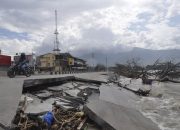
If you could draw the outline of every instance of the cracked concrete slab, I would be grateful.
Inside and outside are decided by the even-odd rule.
[[[136,103],[139,99],[139,97],[133,93],[126,90],[122,88],[120,88],[115,85],[108,86],[106,85],[101,85],[100,88],[100,97],[98,97],[102,100],[113,103],[119,105],[120,105],[131,108],[136,108]]]
[[[13,118],[16,113],[16,111],[18,107],[19,101],[21,97],[23,82],[23,80],[19,79],[0,78],[0,123],[6,127],[10,125]]]
[[[96,100],[87,104],[84,108],[85,113],[89,116],[89,118],[96,122],[99,126],[101,126],[103,130],[160,130],[155,123],[154,123],[149,119],[145,117],[138,111],[132,108],[129,108],[112,103],[100,100]]]

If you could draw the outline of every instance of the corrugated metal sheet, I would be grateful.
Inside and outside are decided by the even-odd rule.
[[[9,56],[4,55],[0,55],[0,65],[5,66],[10,66],[11,64],[11,57]]]

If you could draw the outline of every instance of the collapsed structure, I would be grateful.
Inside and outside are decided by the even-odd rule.
[[[36,129],[67,130],[81,130],[86,129],[101,130],[116,130],[120,129],[124,130],[128,129],[129,130],[159,130],[157,126],[149,119],[145,118],[135,107],[133,100],[139,98],[139,97],[123,87],[122,86],[120,90],[118,85],[109,78],[108,81],[103,81],[87,79],[83,79],[79,77],[70,76],[66,77],[62,77],[37,79],[28,79],[24,81],[23,92],[17,113],[13,121],[13,125],[11,127],[14,129],[32,130]],[[107,75],[103,74],[104,77],[108,78]]]

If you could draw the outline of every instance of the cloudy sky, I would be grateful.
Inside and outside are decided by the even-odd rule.
[[[54,10],[57,9],[58,13],[58,21],[59,39],[61,43],[60,48],[64,53],[66,51],[71,52],[81,50],[87,51],[99,50],[106,51],[114,49],[114,51],[127,51],[132,47],[136,47],[159,50],[160,49],[180,49],[180,0],[0,0],[0,49],[7,54],[14,54],[17,52],[24,52],[29,53],[34,52],[38,53],[51,52],[53,48],[54,40]]]

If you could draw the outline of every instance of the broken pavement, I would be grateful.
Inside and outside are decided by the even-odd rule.
[[[52,111],[52,104],[56,104],[58,106],[64,111],[70,111],[74,110],[79,111],[84,111],[87,117],[89,117],[96,124],[103,129],[105,125],[106,126],[110,126],[114,129],[123,129],[128,128],[126,129],[132,130],[130,128],[134,128],[133,130],[141,130],[141,128],[146,128],[150,127],[153,130],[159,130],[153,122],[142,115],[137,109],[134,103],[135,100],[139,98],[137,95],[128,91],[123,88],[119,88],[116,84],[108,84],[104,81],[93,80],[97,78],[96,77],[89,79],[82,79],[81,77],[75,78],[72,75],[67,77],[44,78],[42,79],[29,79],[24,82],[23,92],[25,96],[29,97],[27,105],[25,112],[26,114],[30,113],[31,114],[43,114],[49,112],[47,111]],[[119,127],[118,123],[123,121],[122,120],[130,126]],[[96,118],[100,118],[102,122],[106,123],[99,123],[99,121],[96,121]],[[101,112],[107,113],[107,116],[103,114],[103,117]],[[95,117],[91,117],[93,111]],[[107,80],[107,75],[101,75],[102,77],[106,76]],[[118,113],[117,116],[114,116],[115,113]],[[29,99],[32,97],[33,101]],[[108,117],[112,119],[110,121]],[[111,115],[109,117],[108,113]],[[139,125],[136,127],[134,126]]]

